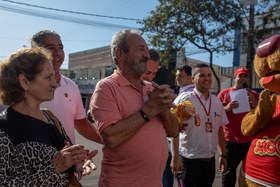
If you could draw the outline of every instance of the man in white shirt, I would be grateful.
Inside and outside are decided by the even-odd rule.
[[[195,87],[195,86],[192,82],[192,78],[191,80],[192,74],[192,69],[190,66],[186,65],[183,66],[178,68],[177,67],[176,76],[176,83],[180,88],[177,98],[174,101],[174,103],[178,103],[179,98],[180,94],[188,92],[192,92]],[[174,153],[179,151],[178,150],[178,149],[175,150],[170,150],[170,151],[172,154],[170,165],[171,168],[173,168],[172,171],[178,165],[182,170],[183,166],[183,165],[179,158],[178,159],[174,159],[176,154]],[[169,145],[171,146],[171,138],[168,138],[168,141]],[[176,170],[175,177],[176,177],[177,172]],[[177,136],[177,140],[179,143],[178,139],[179,139]],[[178,157],[179,157],[178,153],[177,156]],[[173,148],[175,148],[174,145]],[[170,149],[172,148],[170,146]],[[178,148],[178,145],[177,146]],[[178,163],[175,163],[176,162]]]
[[[178,68],[177,67],[176,78],[176,82],[177,84],[180,88],[179,94],[181,94],[183,92],[191,91],[193,90],[195,86],[192,82],[192,78],[191,80],[192,74],[192,68],[190,66],[186,65],[185,66]]]
[[[39,106],[42,108],[47,108],[52,111],[59,120],[63,126],[67,134],[70,138],[73,144],[75,144],[75,138],[74,127],[79,134],[90,140],[100,143],[102,143],[100,135],[94,126],[87,121],[80,93],[78,88],[74,82],[68,78],[63,76],[59,71],[65,57],[62,42],[58,33],[52,30],[44,30],[37,33],[32,37],[31,42],[32,47],[38,46],[43,47],[47,49],[51,52],[53,58],[52,62],[55,73],[54,77],[58,85],[54,92],[54,96],[53,100],[44,102]]]
[[[215,155],[217,151],[217,144],[221,156],[219,160],[219,172],[224,172],[227,166],[224,134],[222,126],[228,124],[228,120],[222,104],[218,98],[211,94],[209,90],[212,83],[212,74],[208,64],[198,64],[193,70],[193,74],[192,81],[195,85],[195,89],[191,92],[184,92],[179,95],[174,102],[175,106],[181,102],[189,100],[193,104],[200,119],[200,124],[195,123],[193,116],[187,121],[188,125],[185,130],[181,133],[179,138],[171,138],[171,144],[173,156],[172,157],[174,165],[171,167],[175,177],[179,168],[182,169],[182,176],[185,186],[210,187],[212,186],[215,176]]]
[[[194,90],[195,86],[192,82],[192,78],[191,80],[192,74],[192,68],[190,66],[186,65],[185,66],[178,68],[177,67],[176,78],[176,83],[180,88],[179,92],[178,97],[176,98],[174,102],[177,102],[177,98],[180,99],[179,95],[185,92],[189,92]]]

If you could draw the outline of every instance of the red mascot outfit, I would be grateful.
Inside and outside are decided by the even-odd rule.
[[[255,70],[261,79],[260,80],[260,84],[267,90],[261,91],[259,102],[257,108],[249,113],[243,118],[241,128],[243,134],[255,138],[252,142],[249,150],[242,166],[239,181],[239,186],[244,187],[270,186],[275,187],[280,187],[280,113],[280,96],[277,97],[274,95],[270,98],[270,91],[280,93],[280,35],[276,35],[262,42],[257,49],[257,54],[255,58]]]

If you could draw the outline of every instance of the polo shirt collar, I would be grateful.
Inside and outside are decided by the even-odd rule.
[[[236,88],[232,87],[228,90],[231,91],[235,91],[239,89],[234,89]]]
[[[191,84],[180,88],[180,93],[187,90],[191,87],[192,87],[196,86],[193,84]]]
[[[62,86],[67,85],[66,81],[65,81],[64,77],[60,72],[60,80],[58,84],[58,86]]]

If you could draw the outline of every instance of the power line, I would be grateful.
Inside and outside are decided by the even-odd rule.
[[[137,28],[121,25],[113,24],[102,22],[101,22],[90,20],[80,18],[76,18],[67,16],[64,16],[56,14],[50,14],[43,12],[35,11],[28,9],[24,9],[13,6],[2,4],[0,2],[0,9],[8,11],[22,14],[39,17],[52,19],[57,20],[70,22],[80,24],[92,26],[109,28],[122,29],[135,29]]]
[[[25,3],[17,2],[9,0],[0,0],[3,1],[9,2],[11,3],[23,5],[33,7],[45,9],[50,10],[62,12],[66,12],[68,13],[84,15],[91,16],[101,17],[115,19],[119,19],[135,21],[141,21],[140,19],[130,18],[120,17],[110,16],[95,14],[93,14],[81,12],[72,11],[59,9],[46,7],[43,6],[33,5]]]
[[[126,8],[123,8],[123,5],[127,5],[130,1],[131,4],[132,1],[130,0],[128,0],[124,2],[119,1],[115,1],[119,3],[116,4],[118,5],[112,6],[111,11],[108,7],[104,12],[104,14],[108,14],[106,13],[108,12],[112,13],[110,14],[115,13],[121,11],[122,11]],[[138,19],[137,21],[142,21]],[[133,2],[134,5],[136,2]]]
[[[203,53],[209,53],[207,51],[203,50],[199,51],[189,52],[184,56],[190,56]]]
[[[104,15],[108,14],[109,11],[111,15],[117,11],[114,11],[115,10],[120,11],[124,11],[125,8],[122,7],[120,2],[122,1],[120,0],[117,1],[114,1],[116,2],[111,4],[111,2],[108,6],[107,5],[105,9],[99,9],[97,13],[96,11],[96,14],[100,14],[102,12],[103,16]],[[65,37],[64,35],[64,39],[68,37],[70,37],[75,34],[83,30],[85,30],[85,27],[81,27],[74,29],[76,28],[73,28],[73,27],[66,31],[66,33],[67,33]],[[126,0],[123,4],[127,5],[129,1],[130,3],[131,1],[131,0]],[[105,21],[103,20],[107,18],[99,18],[98,21]],[[109,8],[113,7],[113,11]],[[132,3],[135,4],[135,2]]]

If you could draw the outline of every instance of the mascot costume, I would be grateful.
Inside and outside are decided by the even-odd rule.
[[[239,187],[261,187],[263,186],[280,187],[280,97],[274,94],[270,97],[270,91],[274,92],[278,95],[280,92],[280,35],[276,35],[263,41],[258,45],[254,65],[255,70],[260,78],[260,85],[266,89],[261,92],[257,108],[248,113],[242,120],[241,130],[244,135],[255,138],[252,142],[249,150],[241,168],[239,179]]]

